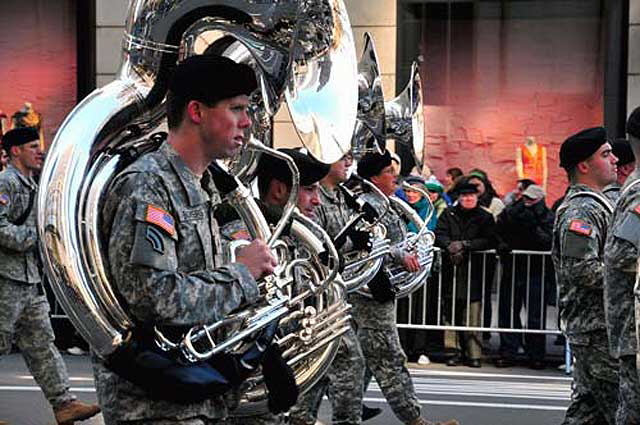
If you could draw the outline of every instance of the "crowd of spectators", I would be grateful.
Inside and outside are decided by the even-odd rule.
[[[435,235],[435,246],[440,248],[440,260],[434,267],[430,280],[433,284],[424,286],[413,298],[411,310],[401,303],[401,311],[412,311],[410,321],[464,327],[483,327],[543,329],[551,325],[546,323],[546,305],[555,303],[554,271],[550,260],[545,254],[551,247],[554,212],[548,207],[544,189],[529,178],[518,180],[513,189],[502,198],[496,192],[487,173],[480,169],[472,169],[466,174],[458,167],[448,169],[441,183],[434,175],[427,178],[411,174],[403,179],[416,190],[405,186],[396,193],[405,199],[423,219],[430,217],[426,224]],[[463,364],[473,367],[481,367],[483,343],[492,335],[488,333],[455,330],[442,332],[402,331],[401,335],[409,356],[424,363],[427,353],[435,351],[443,353],[443,361],[452,366]],[[529,366],[536,369],[545,368],[545,334],[499,333],[500,348],[495,363],[497,367],[509,367],[519,361],[523,352]],[[496,254],[485,254],[479,252],[494,249]],[[494,306],[498,314],[497,318],[491,317]],[[521,312],[527,319],[526,323],[521,323]],[[440,311],[440,317],[435,317],[433,311]],[[409,224],[408,231],[418,231]],[[430,202],[423,196],[424,191],[428,194]],[[501,272],[497,273],[499,260]]]

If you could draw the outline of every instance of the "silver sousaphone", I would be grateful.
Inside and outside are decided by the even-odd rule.
[[[409,81],[404,90],[394,99],[385,103],[385,115],[386,137],[410,148],[415,161],[419,168],[423,166],[424,156],[425,130],[422,85],[418,64],[413,61]]]
[[[49,152],[43,169],[38,197],[38,231],[42,243],[45,268],[58,299],[74,325],[99,356],[106,359],[126,341],[134,324],[118,301],[109,280],[99,233],[99,215],[102,192],[120,168],[125,155],[148,149],[143,140],[162,123],[168,78],[178,60],[185,55],[190,29],[200,21],[214,18],[216,29],[246,46],[255,61],[261,88],[261,100],[266,116],[272,116],[281,102],[284,89],[289,88],[290,109],[296,109],[294,122],[312,143],[314,154],[330,163],[348,151],[350,136],[341,142],[342,134],[352,134],[354,122],[349,123],[349,117],[355,117],[356,90],[350,103],[349,90],[340,91],[342,102],[332,106],[334,111],[345,108],[343,118],[318,132],[318,137],[311,133],[328,122],[326,109],[312,100],[323,99],[322,92],[325,87],[336,88],[336,82],[352,81],[355,88],[355,65],[341,64],[342,75],[333,71],[331,60],[345,58],[353,51],[353,39],[343,3],[339,0],[323,0],[304,2],[213,0],[186,0],[178,1],[136,0],[131,3],[123,43],[122,65],[115,81],[93,92],[72,111],[60,128]],[[253,236],[272,242],[275,238],[246,189],[241,185],[230,195]],[[259,330],[259,317],[265,322],[288,313],[284,301],[280,306],[268,303],[260,313],[268,312],[267,316],[245,315]],[[215,345],[232,347],[240,341],[230,340]],[[311,36],[318,31],[325,35],[317,44]],[[313,376],[308,367],[301,373]],[[188,341],[182,341],[180,348],[188,347]],[[307,73],[309,69],[317,70],[318,74]],[[308,95],[305,90],[316,90]]]

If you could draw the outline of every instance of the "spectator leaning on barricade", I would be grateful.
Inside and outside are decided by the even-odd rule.
[[[545,255],[513,254],[511,250],[546,251],[551,249],[554,215],[545,204],[545,193],[542,187],[530,184],[523,193],[521,199],[506,207],[498,218],[496,227],[499,238],[498,252],[501,257],[503,268],[499,297],[499,328],[522,329],[520,314],[521,308],[526,307],[528,329],[544,329],[543,317],[545,316],[545,297],[549,265]],[[500,333],[500,356],[496,361],[496,367],[508,367],[514,365],[517,352],[523,342],[521,333]],[[524,334],[524,347],[529,359],[531,369],[544,369],[544,361],[546,339],[544,334]]]
[[[602,188],[616,180],[616,158],[607,139],[606,129],[597,127],[584,130],[568,138],[560,147],[560,166],[567,171],[570,187],[561,206],[557,209],[553,235],[552,257],[556,271],[562,327],[569,343],[574,357],[573,388],[572,400],[562,424],[614,424],[617,409],[618,369],[617,362],[609,355],[603,299],[604,247],[612,206],[602,193]]]
[[[640,170],[636,167],[622,187],[618,201],[610,223],[604,249],[604,280],[605,310],[610,354],[618,360],[619,372],[619,383],[618,406],[616,417],[616,424],[640,424],[640,385],[636,363],[637,348],[634,297],[634,286],[636,279],[640,242],[638,231],[640,227]],[[627,123],[630,146],[636,155],[640,155],[640,108],[636,108],[631,114]]]
[[[520,199],[524,190],[531,185],[536,184],[533,180],[527,179],[518,179],[515,189],[505,195],[503,199],[503,202],[505,206],[512,204]]]
[[[495,223],[491,214],[478,205],[478,188],[469,182],[458,185],[459,196],[457,205],[449,208],[440,216],[435,232],[436,238],[435,245],[443,249],[443,309],[446,323],[450,325],[475,327],[481,325],[482,298],[483,260],[481,255],[472,255],[474,251],[490,249],[495,246]],[[446,363],[452,367],[463,363],[472,367],[481,367],[481,344],[479,332],[456,332],[446,331],[445,336],[445,350],[452,350],[454,354]],[[455,318],[452,315],[454,304],[455,302]]]
[[[620,192],[622,186],[635,168],[635,157],[631,147],[629,141],[625,139],[618,139],[612,143],[612,149],[614,156],[618,157],[617,168],[617,176],[616,181],[604,188],[603,192],[613,203],[617,202]]]

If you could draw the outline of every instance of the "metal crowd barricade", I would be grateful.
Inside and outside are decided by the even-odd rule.
[[[397,324],[400,329],[484,332],[559,335],[557,294],[550,251],[538,251],[514,250],[502,258],[493,250],[472,252],[462,267],[467,267],[466,282],[460,285],[457,266],[453,267],[450,274],[445,272],[440,250],[436,248],[433,269],[426,285],[405,299],[398,301]],[[480,302],[481,310],[479,323],[471,323],[471,304]],[[461,324],[456,315],[456,310],[465,309]],[[566,370],[569,371],[570,355],[565,355]],[[511,264],[503,264],[505,260]]]

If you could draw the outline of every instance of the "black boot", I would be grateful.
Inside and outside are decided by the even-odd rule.
[[[363,404],[362,407],[362,412],[361,416],[362,422],[366,421],[375,417],[382,413],[382,409],[380,408],[372,408],[367,406]]]

